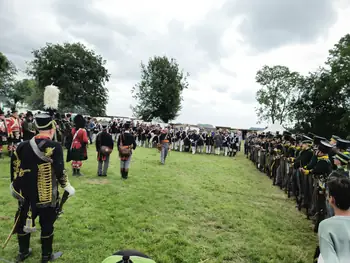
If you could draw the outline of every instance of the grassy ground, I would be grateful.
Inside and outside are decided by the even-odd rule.
[[[76,191],[76,196],[67,201],[64,216],[55,223],[55,249],[63,251],[65,255],[57,262],[78,263],[98,263],[119,249],[132,248],[142,251],[152,257],[159,263],[187,263],[270,262],[287,263],[310,262],[317,240],[310,223],[295,208],[294,203],[286,198],[285,194],[272,185],[268,178],[256,170],[241,152],[236,159],[221,157],[172,152],[169,157],[165,166],[159,166],[159,153],[154,149],[138,149],[134,154],[128,181],[121,181],[119,173],[119,162],[114,151],[107,179],[99,179],[96,175],[97,165],[92,147],[90,147],[88,160],[82,170],[87,176],[80,178],[69,178]],[[9,159],[0,160],[0,238],[5,240],[11,228],[16,207],[16,201],[9,195]],[[0,250],[0,257],[12,261],[17,252],[16,236],[12,238],[6,250]],[[25,262],[38,262],[40,255],[39,232],[32,236],[33,258]]]

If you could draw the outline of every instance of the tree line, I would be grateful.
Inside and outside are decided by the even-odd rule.
[[[52,84],[58,86],[60,91],[59,111],[81,113],[93,116],[105,116],[109,97],[106,85],[111,76],[106,67],[106,60],[80,43],[73,43],[55,44],[47,43],[44,47],[32,51],[33,59],[27,63],[27,67],[25,71],[29,78],[18,80],[16,78],[18,71],[16,67],[4,54],[0,52],[0,97],[5,98],[5,102],[8,107],[15,107],[20,103],[26,104],[31,109],[43,109],[43,94],[45,86]],[[140,80],[130,89],[137,103],[131,107],[134,117],[149,121],[155,118],[159,118],[165,122],[176,119],[181,109],[182,91],[188,87],[187,77],[190,75],[181,70],[175,59],[164,56],[155,56],[149,59],[148,64],[141,63],[141,73]]]
[[[298,72],[292,71],[287,67],[281,65],[269,66],[265,65],[256,74],[256,82],[260,84],[261,88],[256,92],[256,99],[259,105],[256,109],[257,114],[260,122],[265,121],[272,123],[277,123],[288,127],[293,131],[297,133],[303,133],[311,132],[320,135],[329,137],[334,134],[346,138],[350,133],[350,34],[346,34],[330,51],[325,64],[313,72],[303,75]]]

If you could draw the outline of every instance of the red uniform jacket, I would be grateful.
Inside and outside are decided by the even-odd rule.
[[[15,118],[12,116],[7,119],[7,131],[9,136],[11,136],[15,134],[13,133],[18,133],[21,137],[22,135],[22,129],[20,120],[17,118]]]

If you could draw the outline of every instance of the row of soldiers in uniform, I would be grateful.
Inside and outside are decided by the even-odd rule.
[[[345,177],[349,177],[350,159],[350,141],[342,139],[335,135],[328,141],[326,138],[311,134],[294,136],[288,132],[284,132],[282,135],[278,134],[274,135],[267,133],[268,134],[253,135],[247,138],[245,142],[245,152],[250,159],[260,171],[264,172],[273,180],[273,185],[277,185],[287,193],[289,197],[294,197],[299,210],[305,209],[306,214],[308,219],[312,219],[314,223],[314,231],[318,232],[318,227],[321,221],[334,215],[334,213],[327,200],[327,190],[326,183],[332,172],[335,171]],[[316,251],[315,258],[318,256]]]
[[[13,108],[11,111],[10,116],[4,114],[4,112],[0,109],[0,157],[2,157],[3,151],[3,147],[7,145],[8,152],[10,156],[16,149],[17,144],[22,141],[26,141],[31,139],[39,133],[39,129],[33,121],[35,117],[31,111],[24,113],[19,114],[17,109]],[[60,114],[56,113],[54,117],[56,122],[56,136],[55,140],[60,142],[68,148],[70,147],[71,141],[71,131],[74,126],[71,120],[71,114],[65,114],[62,119]],[[37,114],[41,114],[39,111]]]
[[[187,131],[181,128],[179,129],[174,129],[170,127],[166,127],[169,136],[171,149],[180,152],[190,152],[193,154],[199,153],[214,154],[218,155],[222,154],[225,156],[235,156],[239,148],[239,137],[235,134],[224,131],[209,132],[205,131],[189,130]],[[162,130],[158,128],[153,129],[140,125],[134,131],[134,135],[138,146],[150,148],[156,147],[159,142],[159,136]]]

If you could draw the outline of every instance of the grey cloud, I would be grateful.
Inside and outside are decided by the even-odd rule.
[[[260,52],[267,51],[284,45],[296,43],[310,43],[314,41],[318,38],[326,35],[329,29],[336,20],[336,12],[331,0],[296,0],[292,1],[268,0],[248,0],[244,1],[227,1],[223,8],[226,12],[226,16],[242,16],[244,19],[239,28],[247,44],[249,44],[253,50]]]
[[[218,86],[213,87],[214,90],[220,93],[226,93],[229,89],[229,87],[227,86],[220,85]]]
[[[255,90],[247,89],[237,92],[232,92],[230,96],[232,100],[239,101],[244,104],[252,104],[256,102],[256,95]]]
[[[221,66],[220,67],[220,71],[224,73],[229,76],[233,77],[237,77],[237,73],[235,73],[235,72],[225,68]]]

